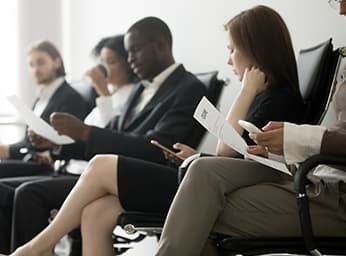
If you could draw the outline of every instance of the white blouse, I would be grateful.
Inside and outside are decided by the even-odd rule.
[[[111,119],[115,116],[120,114],[122,108],[126,102],[134,87],[131,83],[127,85],[123,86],[115,91],[111,96],[101,96],[96,99],[96,106],[89,114],[83,122],[89,125],[97,126],[103,128],[104,128]]]

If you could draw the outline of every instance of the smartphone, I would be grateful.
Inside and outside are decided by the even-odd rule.
[[[151,140],[150,143],[158,147],[165,152],[174,156],[178,159],[182,161],[185,159],[183,158],[175,153],[175,152],[162,145],[158,142],[155,140]]]
[[[244,129],[250,133],[262,133],[263,131],[251,123],[243,120],[238,120],[238,124]]]

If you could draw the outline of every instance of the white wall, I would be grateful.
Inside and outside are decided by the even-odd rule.
[[[18,93],[20,97],[24,99],[24,101],[30,104],[34,101],[34,97],[36,86],[32,81],[28,73],[27,56],[27,49],[33,42],[44,39],[51,40],[60,50],[62,47],[62,27],[61,23],[62,19],[61,8],[61,0],[49,0],[51,1],[42,0],[18,1],[18,23],[19,25],[18,38],[19,52],[18,50],[19,76],[19,88]]]

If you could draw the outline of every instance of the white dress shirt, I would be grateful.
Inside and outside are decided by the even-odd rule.
[[[311,125],[298,125],[291,123],[285,122],[284,125],[284,146],[283,144],[284,157],[287,164],[291,164],[303,162],[307,158],[320,152],[322,138],[326,128],[321,126]]]
[[[63,83],[64,82],[64,78],[62,77],[60,77],[56,79],[51,83],[47,85],[39,85],[38,93],[37,94],[38,100],[35,105],[33,110],[36,115],[39,116],[42,114],[44,110],[47,106],[52,96],[56,91]]]
[[[143,92],[141,94],[138,99],[137,104],[133,109],[131,113],[132,117],[136,116],[148,103],[163,83],[174,71],[179,65],[180,64],[174,63],[168,67],[154,78],[151,82],[147,80],[142,80],[141,83],[143,84],[144,88]]]

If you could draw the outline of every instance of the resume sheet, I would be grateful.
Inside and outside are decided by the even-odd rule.
[[[39,135],[51,141],[56,144],[60,145],[73,143],[74,141],[73,139],[65,135],[59,135],[55,129],[46,122],[40,118],[36,116],[32,110],[28,108],[25,104],[23,104],[17,96],[13,95],[7,97],[8,101],[12,104],[17,111],[19,115],[32,130]]]
[[[290,172],[285,164],[281,162],[250,154],[246,151],[247,145],[245,141],[214,106],[210,103],[206,97],[203,97],[197,107],[194,113],[194,118],[204,127],[212,134],[220,140],[241,154],[251,159],[268,166],[278,170],[284,173],[292,176],[291,172]]]

